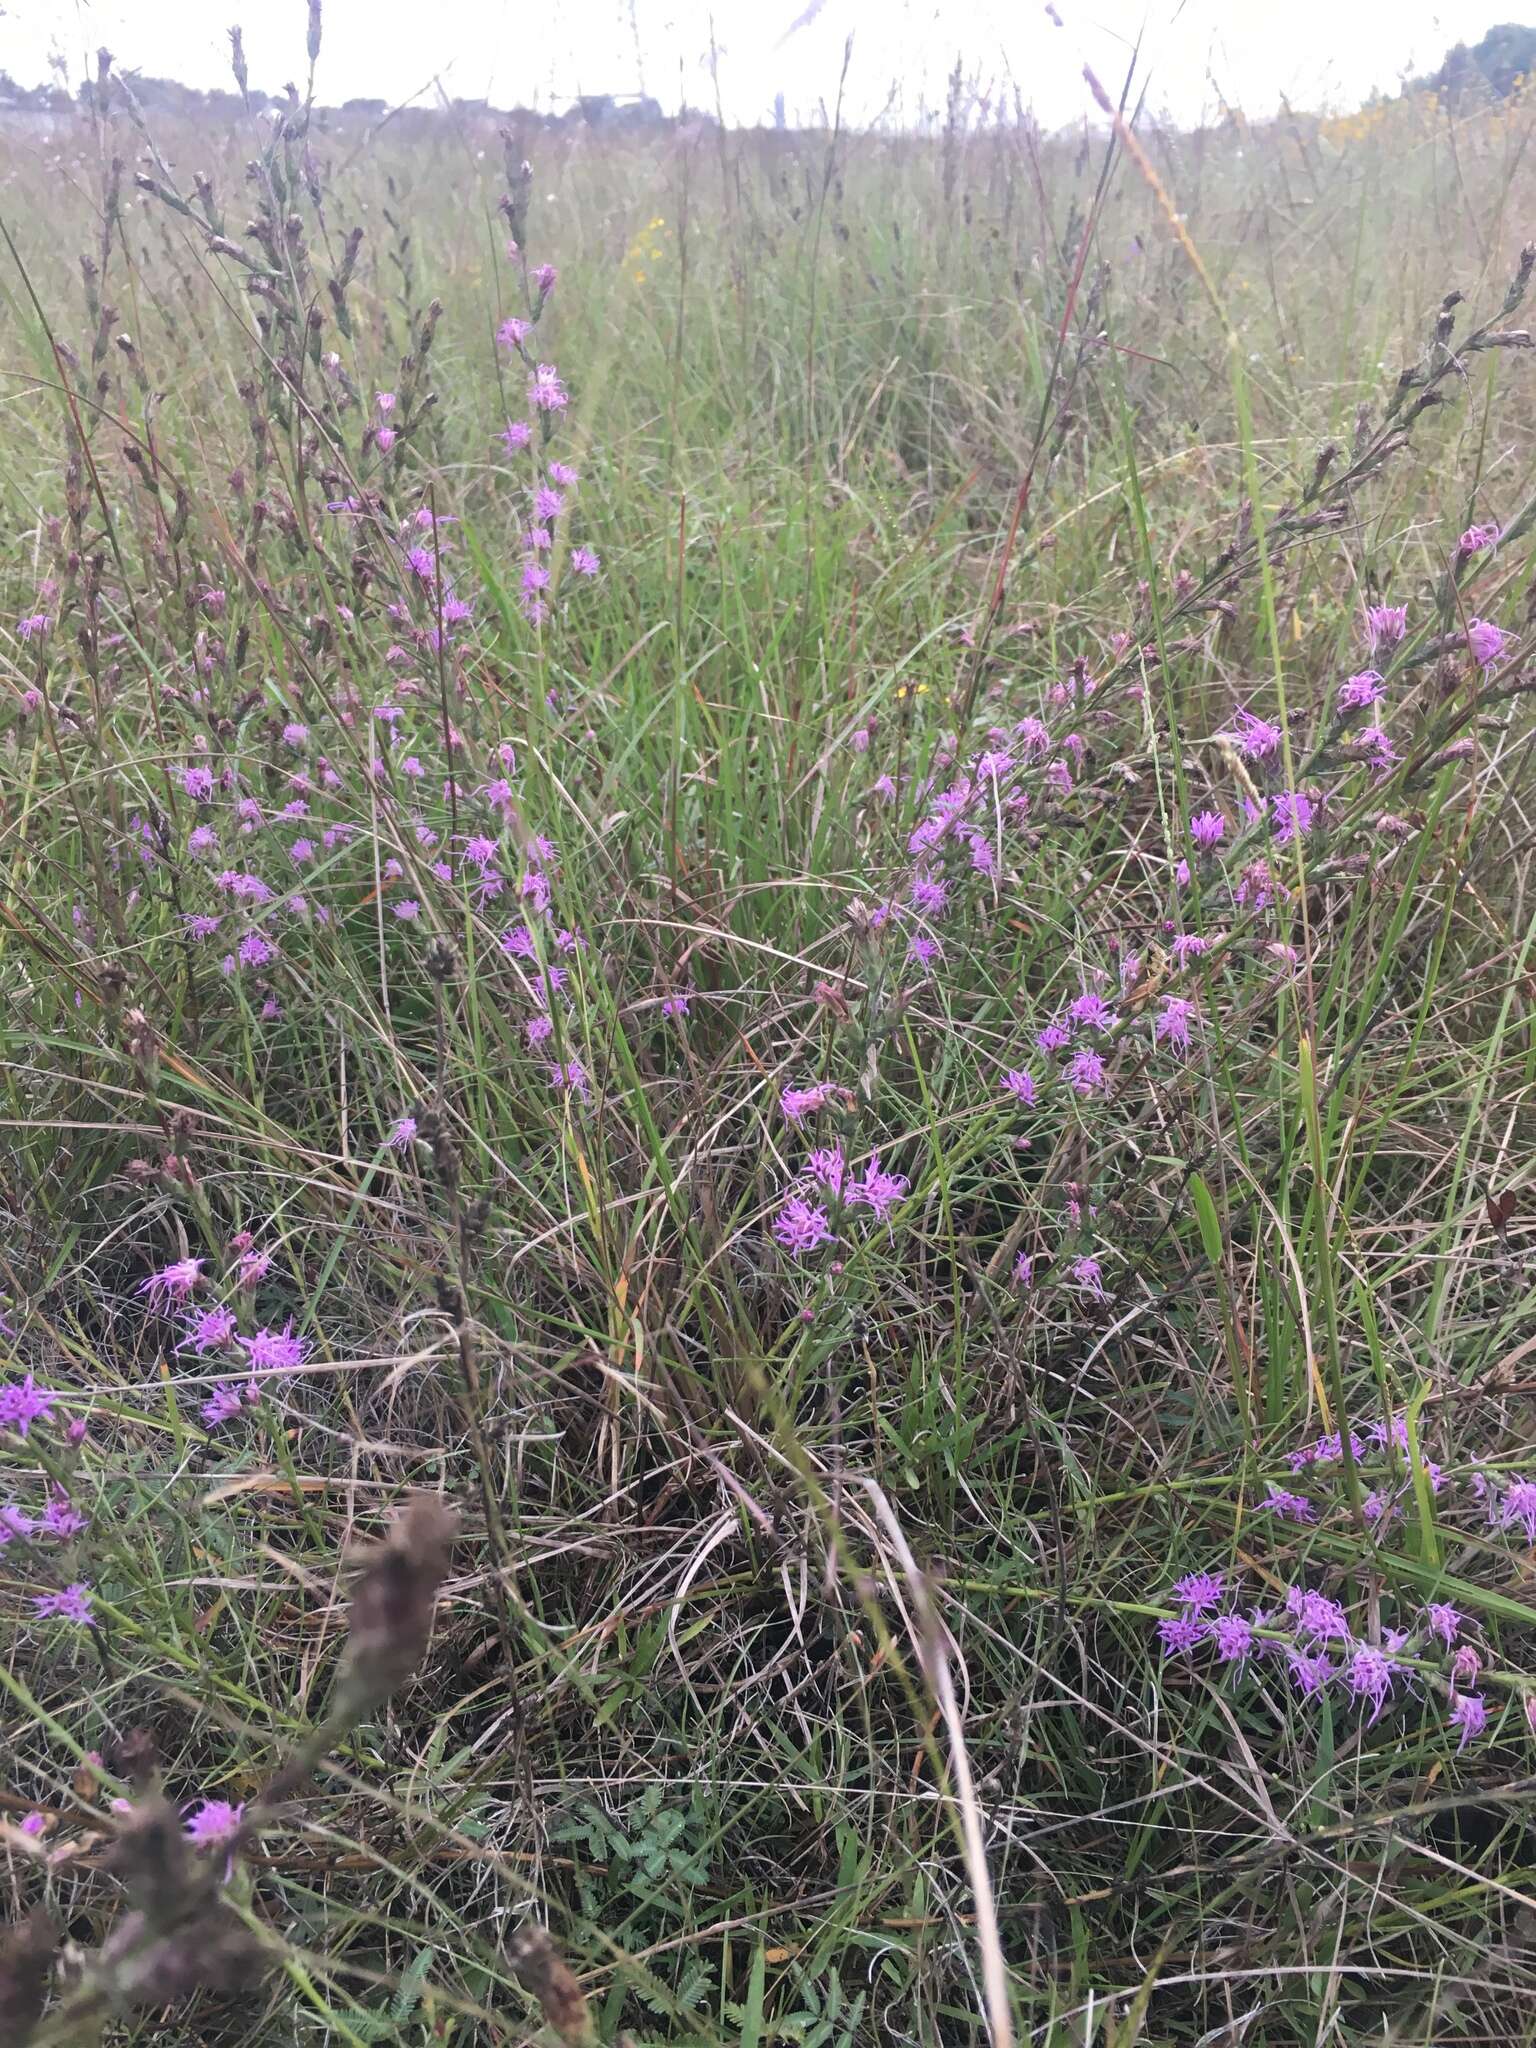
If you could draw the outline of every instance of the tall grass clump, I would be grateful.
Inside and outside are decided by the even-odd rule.
[[[1018,108],[969,119],[959,82],[944,135],[728,133],[698,120],[610,136],[457,112],[369,127],[316,103],[317,8],[304,92],[228,131],[150,114],[110,62],[50,134],[0,133],[0,829],[1,1200],[2,2036],[6,2043],[1067,2043],[1536,2039],[1536,1546],[1531,630],[1531,109],[1399,104],[1354,126],[1296,119],[1179,134],[1087,100],[1095,126],[1049,138]]]

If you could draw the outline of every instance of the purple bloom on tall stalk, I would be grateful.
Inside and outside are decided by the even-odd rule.
[[[1031,1289],[1034,1283],[1033,1272],[1034,1263],[1033,1258],[1029,1253],[1020,1251],[1015,1260],[1013,1270],[1013,1279],[1016,1286],[1026,1290]]]
[[[910,1183],[907,1177],[882,1171],[876,1151],[871,1156],[862,1178],[849,1181],[844,1190],[845,1199],[849,1207],[864,1206],[870,1208],[880,1222],[888,1222],[890,1210],[909,1192]]]
[[[205,1799],[186,1817],[185,1834],[198,1847],[216,1847],[231,1841],[239,1831],[244,1813],[244,1805],[218,1800]]]
[[[1195,845],[1203,851],[1208,852],[1214,849],[1224,837],[1226,826],[1225,818],[1220,812],[1213,809],[1206,809],[1195,814],[1190,820],[1190,836]]]
[[[1390,1698],[1393,1679],[1402,1668],[1399,1663],[1383,1650],[1367,1643],[1357,1643],[1351,1651],[1344,1674],[1352,1698],[1358,1702],[1369,1701],[1371,1705],[1370,1722],[1376,1722]]]
[[[1270,798],[1274,838],[1277,845],[1286,844],[1311,829],[1315,816],[1315,804],[1305,792],[1285,790],[1276,793]]]
[[[1209,1624],[1209,1635],[1215,1646],[1218,1660],[1222,1662],[1243,1662],[1252,1654],[1255,1644],[1252,1626],[1248,1620],[1234,1613],[1217,1615]]]
[[[497,338],[502,345],[510,349],[519,348],[531,329],[531,323],[524,319],[513,316],[506,319],[498,329]]]
[[[797,1257],[835,1240],[825,1210],[799,1197],[791,1196],[783,1205],[772,1226],[774,1238],[793,1256]]]
[[[221,1382],[202,1404],[200,1414],[205,1427],[211,1430],[231,1419],[241,1411],[242,1401],[239,1390],[227,1382]]]
[[[152,1309],[163,1313],[187,1297],[199,1283],[205,1260],[199,1257],[186,1257],[149,1276],[139,1284],[137,1292],[147,1299]]]
[[[574,572],[590,578],[598,575],[601,566],[600,559],[594,551],[585,546],[578,546],[572,550],[569,558],[571,567]]]
[[[1336,1667],[1324,1652],[1310,1653],[1292,1647],[1287,1653],[1287,1666],[1292,1679],[1303,1698],[1312,1698],[1323,1692],[1336,1673]]]
[[[1072,1261],[1069,1270],[1072,1281],[1097,1300],[1102,1301],[1107,1299],[1102,1280],[1102,1268],[1099,1261],[1090,1256],[1084,1255]]]
[[[1364,670],[1348,677],[1340,684],[1337,696],[1337,706],[1342,711],[1362,710],[1378,702],[1386,693],[1386,685],[1383,678],[1374,670]]]
[[[539,362],[529,380],[528,391],[529,401],[536,409],[551,412],[565,409],[569,402],[568,393],[554,365]]]
[[[1500,539],[1500,530],[1497,525],[1473,524],[1459,536],[1456,548],[1457,557],[1464,560],[1474,554],[1494,547]]]
[[[1345,1641],[1350,1633],[1346,1612],[1339,1602],[1314,1590],[1293,1586],[1287,1593],[1284,1604],[1299,1633],[1314,1641]]]
[[[1518,1523],[1523,1528],[1527,1543],[1536,1544],[1536,1481],[1526,1478],[1518,1478],[1511,1482],[1505,1493],[1500,1520],[1502,1527],[1508,1528]]]
[[[1084,990],[1069,1006],[1069,1014],[1075,1024],[1100,1032],[1112,1029],[1118,1020],[1115,1014],[1109,1009],[1102,996],[1096,992]]]
[[[1188,1049],[1191,1041],[1191,1028],[1197,1018],[1196,1005],[1187,999],[1170,994],[1162,996],[1162,1010],[1154,1022],[1153,1034],[1155,1043],[1161,1043],[1165,1040],[1182,1049]]]
[[[846,1175],[846,1162],[840,1145],[816,1149],[809,1155],[808,1170],[812,1179],[835,1199],[841,1196]]]
[[[37,1385],[33,1374],[29,1371],[20,1382],[8,1383],[0,1387],[0,1427],[13,1427],[24,1439],[28,1434],[33,1421],[51,1421],[53,1409],[59,1397],[52,1391]]]
[[[1245,708],[1236,713],[1232,730],[1220,733],[1216,737],[1235,746],[1247,760],[1266,760],[1281,750],[1284,736],[1281,728],[1261,719]]]
[[[1466,635],[1469,650],[1480,667],[1487,668],[1499,660],[1507,642],[1512,637],[1494,623],[1475,618],[1469,622]]]
[[[1002,1077],[1001,1086],[1003,1091],[1013,1096],[1022,1106],[1033,1107],[1036,1100],[1036,1085],[1031,1074],[1022,1070],[1008,1070]]]
[[[529,422],[523,420],[509,421],[499,437],[509,452],[525,449],[532,443],[532,428]]]
[[[1224,1575],[1220,1573],[1198,1572],[1183,1577],[1171,1587],[1171,1595],[1184,1609],[1192,1613],[1205,1613],[1217,1607],[1223,1597],[1225,1589]]]
[[[303,1364],[307,1350],[307,1340],[293,1335],[291,1318],[279,1333],[263,1328],[250,1337],[241,1337],[237,1340],[247,1354],[248,1365],[253,1372],[281,1372],[295,1370]]]
[[[919,874],[911,881],[910,900],[913,907],[920,915],[931,917],[943,915],[947,907],[948,885],[943,879],[931,877],[925,874]]]
[[[796,1124],[825,1107],[832,1097],[832,1086],[828,1083],[818,1083],[806,1088],[786,1087],[780,1093],[780,1109],[787,1122]]]
[[[1392,646],[1401,642],[1406,635],[1407,606],[1379,606],[1368,607],[1365,615],[1367,646],[1373,655],[1380,646]]]
[[[1207,1637],[1209,1624],[1201,1620],[1181,1616],[1163,1619],[1158,1625],[1158,1636],[1165,1655],[1186,1655]]]
[[[227,1344],[234,1336],[237,1328],[236,1317],[226,1306],[215,1306],[195,1315],[189,1326],[184,1346],[192,1348],[200,1355]]]
[[[1105,1063],[1098,1053],[1088,1048],[1081,1048],[1075,1053],[1066,1070],[1066,1077],[1073,1091],[1082,1096],[1089,1096],[1101,1090],[1107,1092]]]
[[[1274,1513],[1279,1519],[1292,1521],[1300,1524],[1316,1521],[1316,1511],[1311,1501],[1306,1497],[1280,1488],[1269,1482],[1266,1497],[1258,1506]]]
[[[1482,1736],[1486,1731],[1488,1716],[1486,1701],[1482,1695],[1457,1693],[1453,1699],[1449,1717],[1450,1725],[1459,1731],[1458,1753],[1466,1748],[1469,1742]]]
[[[82,1626],[94,1626],[93,1596],[89,1587],[83,1582],[75,1582],[51,1594],[33,1596],[33,1609],[38,1618],[58,1617]]]

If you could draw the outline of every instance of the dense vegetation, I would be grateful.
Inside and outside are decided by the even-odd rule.
[[[4,1087],[0,1496],[7,2041],[757,2043],[1505,2041],[1536,2036],[1531,1703],[1536,1694],[1530,640],[1532,115],[1402,102],[1360,121],[1173,134],[1101,113],[1068,141],[955,104],[943,136],[509,133],[449,115],[410,134],[305,112],[160,128],[108,79],[49,134],[1,133],[0,978]]]

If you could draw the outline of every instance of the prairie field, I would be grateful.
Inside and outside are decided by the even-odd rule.
[[[0,2042],[895,2048],[1536,2041],[1536,788],[1533,784],[1535,98],[1447,110],[1430,98],[1177,133],[1110,95],[1066,135],[960,93],[934,133],[727,130],[706,117],[588,127],[452,107],[370,122],[305,92],[219,118],[156,114],[109,70],[70,113],[0,122],[0,846]]]

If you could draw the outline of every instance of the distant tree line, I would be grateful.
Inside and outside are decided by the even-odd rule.
[[[1461,42],[1450,48],[1437,72],[1414,82],[1419,91],[1432,91],[1451,104],[1469,93],[1507,97],[1518,81],[1536,72],[1536,27],[1507,22],[1489,29],[1479,42],[1470,47]]]

